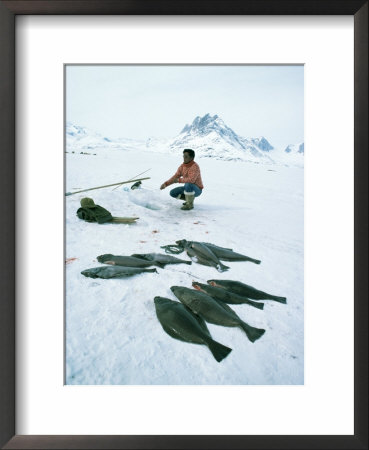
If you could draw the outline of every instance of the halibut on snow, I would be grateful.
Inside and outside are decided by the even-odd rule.
[[[213,340],[203,319],[193,313],[183,304],[163,297],[157,296],[154,300],[157,317],[165,332],[174,338],[182,341],[197,344],[206,345],[219,363],[233,350]]]
[[[247,304],[261,310],[265,307],[263,303],[253,301],[247,298],[234,293],[227,290],[219,287],[215,287],[210,285],[197,282],[194,281],[192,284],[193,287],[198,290],[207,294],[216,299],[229,304]]]
[[[272,295],[257,289],[253,287],[238,281],[226,280],[208,280],[207,283],[213,286],[222,288],[235,293],[242,296],[257,300],[273,300],[285,304],[287,303],[286,297]]]
[[[179,300],[187,306],[195,313],[203,317],[207,322],[228,327],[240,327],[246,334],[249,340],[253,342],[260,338],[265,332],[265,330],[253,327],[244,322],[229,306],[224,303],[218,301],[206,294],[202,292],[188,288],[179,286],[172,286],[170,289]]]

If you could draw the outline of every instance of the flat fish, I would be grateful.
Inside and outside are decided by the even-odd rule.
[[[253,287],[238,281],[226,280],[208,280],[207,283],[213,286],[222,288],[235,293],[241,296],[257,300],[273,300],[285,304],[287,303],[286,297],[272,295],[257,289]]]
[[[261,310],[265,307],[263,303],[253,301],[247,298],[234,293],[227,290],[219,287],[215,287],[207,284],[200,283],[193,281],[192,285],[194,288],[209,295],[213,298],[229,304],[247,304]]]
[[[155,265],[162,268],[164,265],[156,261],[141,259],[143,258],[138,258],[131,256],[124,256],[108,254],[104,254],[97,257],[98,262],[112,265],[116,265],[130,267],[147,267]]]
[[[186,250],[187,255],[191,258],[192,261],[200,264],[213,267],[213,264],[208,260],[204,258],[190,247],[186,248]]]
[[[80,273],[86,277],[95,278],[100,278],[104,279],[115,278],[124,278],[136,275],[145,272],[157,273],[157,270],[154,268],[150,269],[142,268],[130,267],[116,266],[112,266],[101,266],[85,270]]]
[[[229,269],[229,267],[224,265],[212,251],[202,244],[197,242],[191,242],[183,240],[184,241],[176,241],[183,243],[185,249],[187,253],[191,258],[192,260],[201,264],[211,266],[216,268],[220,273]]]
[[[187,306],[195,313],[203,317],[207,322],[228,327],[239,327],[244,331],[251,342],[254,342],[262,336],[266,330],[253,327],[249,325],[237,316],[237,315],[229,306],[214,299],[205,293],[189,288],[178,286],[172,286],[170,289],[179,300]]]
[[[233,350],[213,340],[209,332],[205,323],[202,318],[193,314],[184,304],[162,297],[158,296],[154,298],[156,314],[165,332],[172,337],[181,341],[195,344],[206,345],[219,363],[221,361]]]
[[[211,243],[206,242],[188,241],[183,239],[175,242],[182,247],[186,247],[192,244],[198,244],[205,245],[208,249],[212,251],[215,256],[220,260],[227,261],[249,261],[260,265],[261,261],[233,251],[234,249],[221,247]]]
[[[247,256],[233,251],[233,250],[220,247],[217,246],[213,244],[207,243],[202,243],[205,245],[221,260],[226,261],[247,261],[252,262],[256,264],[260,264],[261,262],[262,261]]]
[[[151,253],[147,253],[149,254],[133,254],[130,256],[148,261],[153,261],[157,262],[162,265],[173,264],[179,264],[183,263],[184,264],[191,265],[192,263],[193,262],[184,260],[165,254]]]

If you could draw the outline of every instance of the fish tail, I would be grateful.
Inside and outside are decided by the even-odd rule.
[[[207,344],[209,349],[213,355],[215,359],[219,362],[223,360],[232,350],[232,349],[221,344],[216,341],[211,339],[210,341],[210,338]]]
[[[229,268],[229,267],[225,265],[220,262],[217,266],[218,267],[216,267],[219,272],[223,272],[228,270]]]
[[[245,303],[250,305],[258,309],[263,310],[264,308],[264,303],[255,302],[251,300],[250,300],[246,302]]]
[[[253,259],[254,258],[249,258],[249,261],[255,263],[256,264],[260,264],[261,262],[261,260]]]
[[[240,326],[245,332],[250,341],[253,342],[260,338],[265,332],[265,329],[261,329],[254,327],[253,327],[242,321],[240,324]]]
[[[269,297],[273,300],[286,305],[287,301],[286,297],[273,296]]]

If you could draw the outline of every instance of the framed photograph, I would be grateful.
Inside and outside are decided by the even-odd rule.
[[[6,205],[1,234],[3,293],[1,305],[1,446],[10,448],[367,448],[367,374],[368,96],[368,5],[366,1],[320,2],[253,2],[152,4],[121,1],[0,1],[2,191]]]

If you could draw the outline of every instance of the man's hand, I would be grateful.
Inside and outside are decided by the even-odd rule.
[[[164,182],[160,187],[160,190],[162,190],[166,188],[166,186]]]

